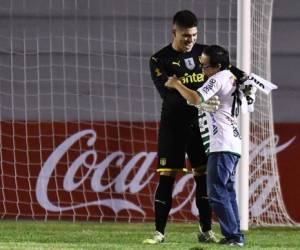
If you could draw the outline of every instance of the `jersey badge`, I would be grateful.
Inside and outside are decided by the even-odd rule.
[[[193,58],[192,57],[184,59],[185,65],[189,70],[193,70],[195,67],[195,63]]]
[[[163,74],[161,73],[159,68],[155,68],[155,70],[154,70],[157,78],[158,77]]]
[[[165,166],[166,164],[166,160],[167,162],[166,158],[160,158],[160,164],[161,166]]]

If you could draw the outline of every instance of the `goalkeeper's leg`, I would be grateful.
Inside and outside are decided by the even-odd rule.
[[[173,172],[167,173],[163,172],[160,176],[159,182],[155,195],[155,232],[153,238],[146,239],[143,243],[148,244],[156,244],[161,243],[163,242],[165,237],[164,236],[166,224],[167,224],[168,216],[172,206],[172,195],[173,185],[175,181],[175,177],[176,173],[171,173]]]
[[[165,237],[164,234],[168,218],[172,205],[172,195],[176,174],[180,171],[186,171],[185,164],[185,154],[187,138],[187,134],[189,130],[189,127],[185,120],[178,120],[174,118],[174,120],[169,120],[169,117],[163,119],[163,114],[162,116],[159,132],[158,145],[158,162],[157,171],[160,172],[160,176],[159,181],[155,195],[155,230],[154,237],[144,241],[144,243],[151,244],[155,244],[163,242]]]
[[[206,170],[207,156],[205,152],[205,148],[202,141],[199,126],[197,121],[190,127],[190,133],[187,148],[187,152],[191,165],[193,169],[194,178],[196,185],[196,190],[195,195],[196,203],[199,213],[199,231],[198,240],[202,242],[218,242],[214,234],[211,229],[212,223],[212,211],[209,202],[207,193]]]
[[[173,185],[175,180],[174,176],[165,175],[161,174],[160,177],[159,183],[156,191],[155,198],[155,223],[156,231],[158,231],[163,234],[164,234],[165,229],[167,222],[169,213],[171,209],[172,205],[172,195]]]
[[[206,182],[206,174],[202,174],[204,175],[194,175],[194,179],[196,183],[196,191],[195,195],[196,201],[196,205],[199,211],[199,215],[200,215],[199,221],[201,228],[202,231],[205,232],[211,230],[212,220],[212,212],[209,203],[207,195]]]
[[[196,183],[196,192],[195,196],[196,200],[196,205],[198,209],[199,213],[199,231],[198,238],[199,242],[206,242],[208,243],[213,242],[217,242],[218,241],[215,235],[212,230],[212,211],[209,202],[207,194],[206,181],[206,173],[200,174],[195,171],[194,172],[194,179]]]

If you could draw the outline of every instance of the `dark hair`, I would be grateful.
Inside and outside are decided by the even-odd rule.
[[[188,10],[183,10],[176,13],[173,18],[173,24],[175,24],[179,26],[179,27],[186,28],[190,28],[197,27],[198,22],[197,18],[194,13]]]
[[[208,56],[210,60],[210,65],[214,67],[216,67],[220,66],[220,70],[223,70],[228,68],[230,63],[228,51],[222,47],[217,45],[212,45],[204,48],[203,53],[204,54]]]
[[[212,67],[216,67],[220,66],[220,70],[228,69],[229,67],[229,54],[227,50],[220,46],[216,45],[212,45],[204,48],[203,53],[204,54],[209,57],[209,63]],[[231,117],[238,116],[239,112],[239,108],[242,103],[241,100],[240,92],[239,88],[240,88],[239,84],[236,84],[236,88],[232,95],[233,96],[233,100],[231,110]]]

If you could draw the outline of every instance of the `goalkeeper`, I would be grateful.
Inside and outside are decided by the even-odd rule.
[[[150,62],[150,67],[152,79],[163,101],[162,104],[161,117],[158,140],[158,165],[157,170],[160,174],[159,182],[155,194],[155,230],[154,237],[144,241],[144,243],[153,244],[164,242],[165,236],[165,229],[169,213],[172,206],[172,192],[176,174],[180,171],[187,171],[185,164],[185,154],[187,154],[191,165],[196,185],[196,205],[200,214],[198,240],[202,242],[216,242],[217,240],[211,229],[212,219],[212,215],[211,210],[207,196],[206,183],[206,172],[207,156],[201,138],[198,122],[198,111],[195,107],[188,105],[185,99],[176,91],[168,89],[165,85],[169,77],[175,74],[186,87],[192,90],[196,90],[203,85],[205,79],[200,62],[200,57],[206,45],[197,44],[197,18],[193,13],[187,10],[183,10],[176,13],[173,18],[173,39],[172,43],[163,48],[151,57]],[[238,73],[237,78],[243,77],[243,72],[232,66],[232,69]],[[214,103],[206,105],[210,108],[215,109]]]
[[[240,156],[241,144],[241,138],[237,126],[236,113],[233,107],[238,107],[235,94],[238,88],[235,82],[233,74],[228,70],[229,64],[229,56],[227,51],[219,46],[214,45],[205,48],[201,58],[202,68],[208,79],[203,86],[194,91],[184,86],[178,78],[171,76],[165,85],[176,90],[193,105],[198,105],[216,95],[220,97],[220,109],[214,113],[205,113],[208,121],[209,151],[207,170],[207,185],[209,201],[212,206],[213,212],[217,215],[224,238],[220,242],[221,244],[243,246],[244,244],[244,236],[240,230],[240,223],[234,185],[236,168]]]

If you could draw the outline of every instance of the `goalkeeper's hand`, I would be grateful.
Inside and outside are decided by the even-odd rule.
[[[199,108],[204,111],[209,112],[216,112],[219,108],[220,103],[219,99],[220,98],[216,95],[212,97],[204,103],[201,103]]]
[[[199,105],[195,105],[199,110],[209,112],[216,112],[218,109],[220,104],[219,97],[215,95],[215,96],[212,97],[204,103],[200,103]],[[189,101],[188,104],[190,104]]]

